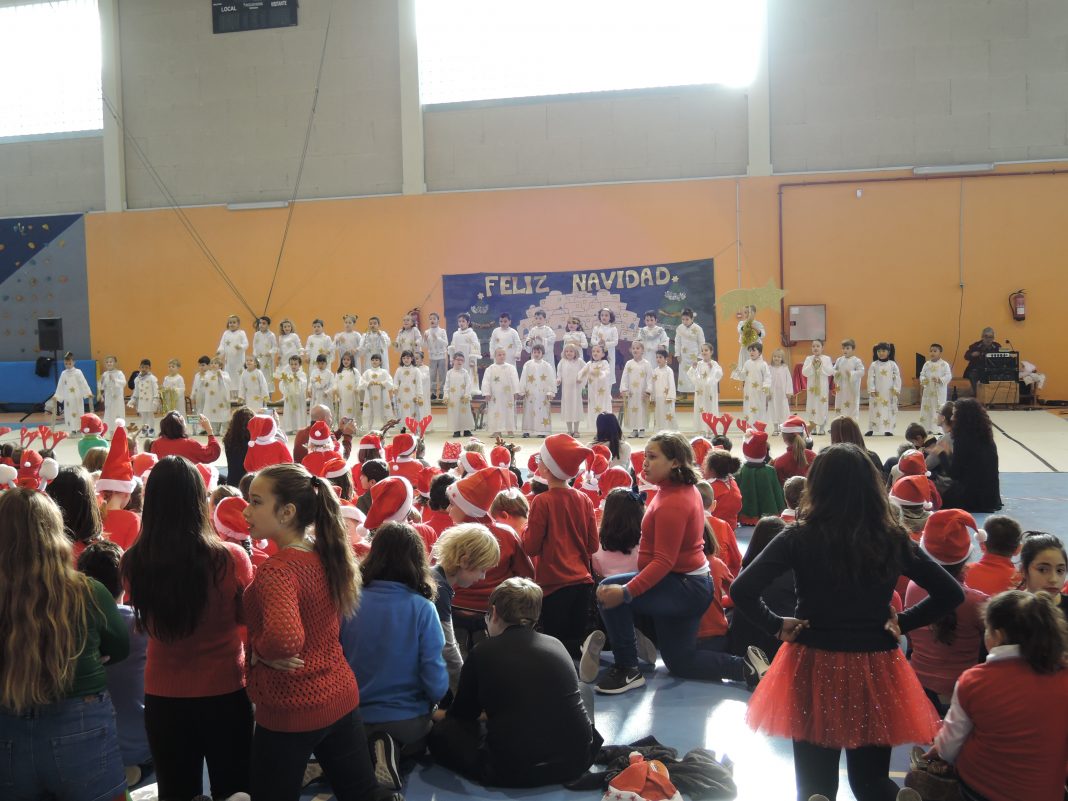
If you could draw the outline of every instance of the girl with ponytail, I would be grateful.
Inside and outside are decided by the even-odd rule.
[[[259,471],[253,481],[245,514],[252,537],[272,540],[279,550],[260,567],[245,596],[245,612],[251,646],[249,694],[256,706],[257,724],[253,740],[251,794],[258,801],[288,801],[299,798],[306,762],[314,752],[339,801],[402,797],[377,784],[359,711],[359,694],[354,674],[345,659],[339,638],[340,619],[354,613],[360,597],[360,577],[336,496],[327,482],[295,464],[278,464]]]

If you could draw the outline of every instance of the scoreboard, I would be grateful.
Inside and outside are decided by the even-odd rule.
[[[298,0],[212,0],[213,32],[217,34],[250,30],[297,26]]]

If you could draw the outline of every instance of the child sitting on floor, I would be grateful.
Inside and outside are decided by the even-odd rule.
[[[983,555],[978,561],[967,565],[964,582],[966,586],[992,596],[1009,589],[1017,588],[1021,581],[1021,575],[1011,560],[1019,550],[1022,539],[1022,529],[1017,521],[1007,515],[994,515],[987,518],[984,523],[985,541],[980,537],[981,545],[986,549]]]

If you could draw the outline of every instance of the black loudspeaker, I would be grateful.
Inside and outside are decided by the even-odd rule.
[[[63,333],[62,318],[38,318],[37,322],[38,338],[39,342],[38,347],[40,351],[61,351],[64,349],[63,344]]]
[[[52,373],[52,366],[54,361],[52,357],[47,357],[43,356],[37,358],[35,366],[35,373],[38,377],[47,378],[51,377]]]

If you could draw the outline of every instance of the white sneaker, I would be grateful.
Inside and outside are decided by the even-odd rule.
[[[907,787],[902,789],[897,793],[895,801],[924,801],[921,795],[917,790]]]
[[[755,672],[758,680],[762,679],[770,667],[770,661],[763,650],[755,646],[748,646],[746,654],[746,661],[751,665]]]
[[[603,631],[594,630],[587,638],[582,646],[578,672],[580,680],[590,684],[596,680],[600,669],[600,656],[607,638]]]
[[[636,628],[634,629],[638,657],[645,662],[655,665],[657,660],[658,653],[656,645],[645,635]]]

